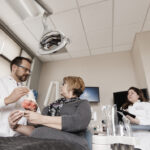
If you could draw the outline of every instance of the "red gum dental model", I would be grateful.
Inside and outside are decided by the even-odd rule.
[[[30,100],[24,100],[21,105],[22,105],[23,108],[27,110],[36,111],[37,109],[37,105],[34,101]]]

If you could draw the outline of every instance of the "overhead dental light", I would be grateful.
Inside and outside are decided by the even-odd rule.
[[[43,18],[43,28],[44,26],[43,36],[41,38],[39,45],[40,45],[40,49],[38,51],[39,54],[44,55],[55,53],[63,48],[69,43],[69,39],[61,32],[57,30],[50,30],[48,29],[47,18],[48,17],[47,13],[44,13]]]
[[[39,9],[37,8],[37,4],[44,10],[43,19],[43,26],[44,28],[42,36],[39,42],[39,50],[36,52],[41,55],[45,55],[55,53],[63,48],[69,43],[69,39],[61,32],[57,30],[51,30],[48,28],[49,26],[47,22],[48,17],[53,13],[50,7],[49,7],[41,0],[7,0],[7,1],[9,4],[17,13],[23,20],[29,17],[34,16],[38,16],[40,13]]]

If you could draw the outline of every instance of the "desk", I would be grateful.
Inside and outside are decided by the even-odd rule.
[[[92,144],[93,150],[101,150],[99,149],[106,150],[112,150],[111,147],[112,144],[121,144],[128,145],[132,145],[134,146],[137,142],[136,138],[135,137],[119,136],[109,136],[97,135],[93,135]]]

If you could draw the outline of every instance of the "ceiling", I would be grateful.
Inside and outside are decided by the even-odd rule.
[[[36,52],[39,48],[39,44],[38,44],[43,32],[42,18],[42,14],[36,17],[30,17],[24,20],[8,5],[7,0],[0,0],[0,19],[4,21],[7,25],[42,61],[50,61],[61,60],[78,57],[82,57],[102,54],[106,53],[110,53],[131,50],[133,44],[134,38],[136,33],[150,30],[150,0],[42,0],[47,6],[51,7],[53,11],[53,15],[50,16],[48,21],[50,29],[57,29],[65,34],[70,40],[70,44],[68,44],[66,48],[67,52],[58,53],[51,55],[42,56],[38,56]]]

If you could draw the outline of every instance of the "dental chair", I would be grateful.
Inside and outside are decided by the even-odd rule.
[[[131,125],[132,131],[133,131],[133,135],[136,136],[141,135],[141,137],[147,136],[146,134],[145,136],[145,133],[149,135],[150,133],[147,132],[150,132],[150,125]],[[142,142],[147,142],[145,140]],[[149,137],[145,138],[147,139]],[[138,150],[140,149],[135,149]],[[137,132],[137,133],[136,134],[136,132]],[[144,135],[143,136],[143,134],[144,134]]]
[[[142,131],[146,131],[150,132],[150,125],[132,125],[131,127],[133,131],[137,131],[141,130]]]
[[[85,137],[87,141],[89,149],[90,150],[92,150],[92,135],[91,131],[87,129],[85,133]]]

